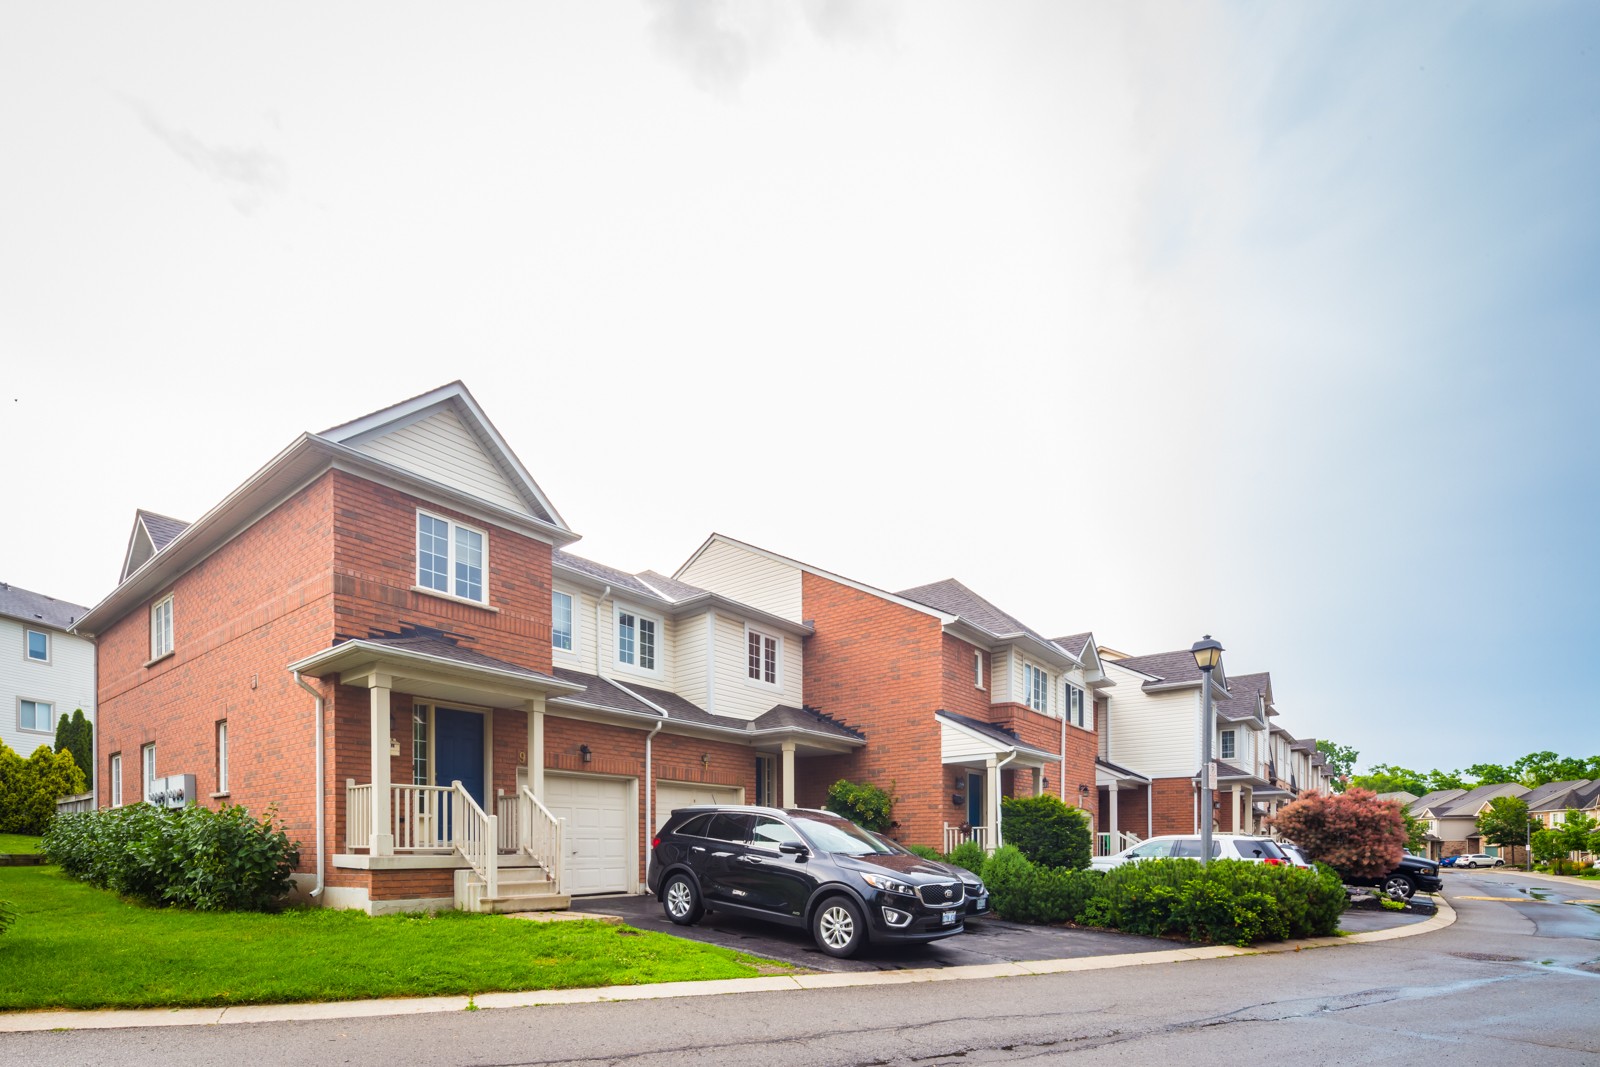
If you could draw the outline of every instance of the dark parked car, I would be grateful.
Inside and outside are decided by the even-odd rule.
[[[962,933],[967,906],[966,871],[905,852],[831,812],[738,806],[699,806],[675,810],[653,840],[648,885],[673,923],[695,924],[707,910],[725,911],[810,930],[818,946],[832,956],[849,957],[869,941],[893,943],[928,942]]]
[[[966,895],[966,916],[971,917],[986,914],[989,910],[989,895],[980,877],[967,869],[951,864],[946,864],[950,869],[960,876],[963,881]],[[869,831],[874,838],[896,853],[912,856],[917,855],[891,839]]]
[[[1442,891],[1443,883],[1439,875],[1439,864],[1433,860],[1404,854],[1398,866],[1381,877],[1354,878],[1341,872],[1345,884],[1378,888],[1390,897],[1411,897],[1418,888],[1428,893]]]

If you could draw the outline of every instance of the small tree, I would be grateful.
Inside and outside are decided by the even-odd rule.
[[[1476,821],[1478,832],[1488,842],[1503,848],[1524,845],[1537,824],[1529,815],[1526,802],[1518,797],[1502,796],[1490,800],[1486,811],[1480,814]]]
[[[871,784],[857,784],[841,778],[829,787],[825,808],[856,823],[866,829],[881,833],[887,832],[893,825],[892,814],[895,799],[892,792],[893,783],[888,791]]]
[[[1562,823],[1552,829],[1558,834],[1567,854],[1594,851],[1591,847],[1592,840],[1597,831],[1597,821],[1580,811],[1575,809],[1566,809]]]
[[[1411,851],[1421,853],[1426,847],[1429,830],[1427,821],[1415,817],[1402,806],[1401,813],[1406,835],[1405,847]]]
[[[63,712],[56,728],[55,752],[68,751],[72,753],[74,761],[85,777],[85,791],[93,788],[93,727],[80,708],[75,710],[70,718]]]
[[[1532,834],[1531,849],[1535,860],[1540,863],[1550,865],[1552,873],[1561,874],[1568,852],[1563,836],[1559,831],[1551,829],[1542,829]]]
[[[48,746],[40,746],[26,761],[0,742],[0,833],[40,835],[55,812],[55,802],[59,797],[85,791],[85,779],[69,752],[55,752]]]
[[[1331,740],[1324,739],[1316,742],[1316,748],[1324,757],[1333,773],[1333,788],[1340,792],[1345,791],[1360,753],[1351,746],[1345,746]]]
[[[1377,877],[1394,869],[1402,858],[1406,832],[1400,806],[1392,801],[1381,801],[1368,790],[1353,788],[1346,792],[1330,796],[1311,794],[1284,807],[1271,822],[1277,831],[1306,850],[1313,859],[1326,863],[1348,877]]]
[[[1002,837],[1005,843],[1016,846],[1028,860],[1038,866],[1073,869],[1089,867],[1091,855],[1090,837],[1087,820],[1081,810],[1070,807],[1052,793],[1021,798],[1004,798],[1001,803]]]

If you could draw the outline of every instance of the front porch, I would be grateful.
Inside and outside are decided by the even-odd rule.
[[[950,804],[965,816],[961,822],[944,821],[942,829],[942,849],[947,854],[966,841],[976,842],[989,854],[1004,844],[1001,822],[1001,801],[1004,796],[1040,795],[1047,791],[1049,769],[1060,766],[1060,755],[1027,746],[1003,728],[942,710],[937,715],[941,728],[944,785],[950,788]],[[1006,776],[1011,776],[1011,790],[1006,789]],[[1092,813],[1085,811],[1092,825]]]

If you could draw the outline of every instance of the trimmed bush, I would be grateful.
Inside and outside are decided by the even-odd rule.
[[[904,846],[907,850],[924,859],[935,861],[943,861],[944,857],[935,849],[928,846],[912,844]]]
[[[55,813],[55,802],[59,797],[85,792],[85,777],[69,751],[57,752],[43,744],[26,760],[0,741],[0,833],[41,835]]]
[[[992,910],[1006,918],[1028,913],[1028,903],[1035,867],[1015,846],[1006,845],[995,851],[982,866],[981,876],[990,894]]]
[[[299,847],[288,839],[271,808],[259,821],[241,806],[226,806],[215,810],[198,806],[172,810],[139,804],[121,808],[60,815],[51,822],[40,849],[69,876],[155,906],[174,906],[203,910],[267,910],[290,890]]]
[[[857,784],[841,778],[829,787],[825,808],[856,823],[866,829],[885,834],[893,825],[892,814],[894,799],[892,788],[888,791],[871,784]]]
[[[1068,806],[1058,797],[1050,793],[1020,798],[1004,798],[1001,803],[1003,841],[1015,846],[1035,865],[1081,870],[1089,866],[1091,854],[1090,834],[1086,818],[1080,810]]]
[[[974,841],[965,841],[960,843],[949,853],[943,857],[945,862],[966,869],[982,878],[988,856],[983,847]]]

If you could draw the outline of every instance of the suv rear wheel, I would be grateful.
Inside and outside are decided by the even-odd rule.
[[[660,897],[666,915],[673,923],[681,925],[691,925],[699,921],[703,914],[704,910],[698,891],[691,880],[683,873],[676,873],[668,877],[662,888]]]
[[[817,909],[812,918],[812,931],[815,942],[827,954],[841,958],[853,956],[867,940],[864,919],[859,907],[846,896],[833,896],[824,901]]]

